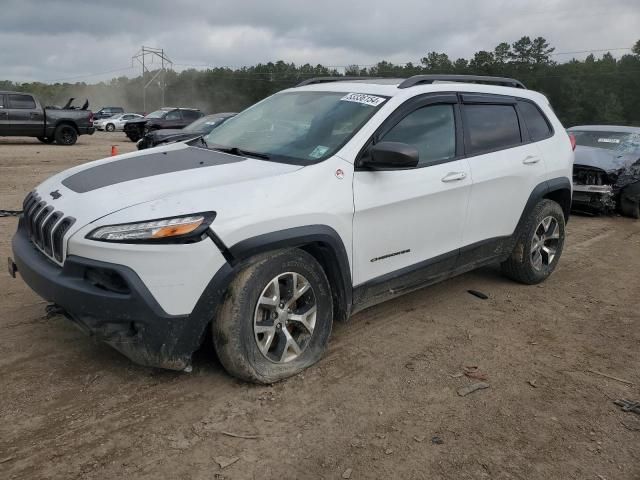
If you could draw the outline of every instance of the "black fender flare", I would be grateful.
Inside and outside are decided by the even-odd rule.
[[[59,126],[63,125],[67,125],[72,127],[77,131],[75,132],[79,133],[79,129],[77,124],[74,120],[66,118],[64,118],[56,121],[54,127],[54,132]]]
[[[236,268],[245,260],[257,254],[284,248],[301,248],[315,257],[323,267],[331,285],[334,298],[334,318],[343,321],[348,319],[351,312],[353,293],[353,287],[351,277],[351,270],[346,248],[340,236],[331,226],[316,224],[291,228],[267,233],[243,240],[226,249],[218,237],[214,240],[232,266]]]
[[[557,177],[540,183],[533,189],[526,203],[520,218],[512,236],[514,242],[518,237],[522,228],[527,218],[535,206],[543,199],[550,199],[559,203],[563,210],[566,222],[568,222],[570,213],[571,203],[571,194],[572,190],[571,181],[566,177]]]

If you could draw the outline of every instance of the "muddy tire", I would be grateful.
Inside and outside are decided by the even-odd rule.
[[[331,333],[333,316],[333,304],[329,282],[320,264],[309,254],[299,249],[288,249],[271,252],[252,257],[231,283],[212,327],[213,341],[220,361],[230,374],[246,381],[264,384],[270,384],[294,375],[314,364],[323,356]]]
[[[526,284],[536,284],[542,282],[555,270],[563,249],[565,238],[565,220],[563,211],[560,205],[554,201],[545,199],[539,202],[533,209],[522,228],[511,256],[501,264],[502,271],[508,277],[516,281]]]
[[[37,137],[37,138],[41,143],[48,144],[52,144],[55,140],[55,138],[45,137]]]
[[[105,130],[108,132],[113,132],[115,129],[115,125],[113,123],[109,123],[105,126]]]
[[[56,144],[61,145],[70,146],[75,144],[77,140],[78,135],[76,130],[73,126],[64,124],[58,126],[55,131],[54,135]]]

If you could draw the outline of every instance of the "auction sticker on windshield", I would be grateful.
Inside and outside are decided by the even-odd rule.
[[[319,158],[323,156],[329,149],[329,147],[320,145],[319,145],[315,147],[315,148],[309,155],[309,157],[314,158]]]
[[[375,107],[381,104],[386,100],[385,98],[371,95],[358,93],[350,93],[341,98],[341,101],[347,101],[359,103]]]

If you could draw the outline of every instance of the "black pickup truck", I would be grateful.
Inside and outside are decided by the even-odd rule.
[[[42,107],[37,98],[30,94],[20,92],[0,91],[0,136],[26,136],[35,137],[42,142],[49,144],[54,142],[60,145],[72,145],[76,143],[78,135],[87,134],[93,134],[95,130],[93,126],[93,113],[88,109],[88,102],[81,108],[75,108],[71,107],[72,98],[63,108],[49,107]]]
[[[191,108],[171,107],[164,107],[159,110],[153,112],[140,119],[129,121],[124,125],[123,130],[126,135],[131,141],[136,142],[142,138],[147,132],[163,129],[181,129],[205,115],[200,110]]]

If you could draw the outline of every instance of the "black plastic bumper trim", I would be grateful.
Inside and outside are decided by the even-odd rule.
[[[181,370],[190,366],[192,353],[200,346],[206,326],[215,318],[215,314],[234,272],[229,264],[224,264],[209,283],[190,315],[172,315],[165,312],[135,272],[128,267],[72,255],[67,256],[63,267],[54,264],[32,245],[24,228],[19,228],[12,241],[14,261],[21,276],[27,285],[43,298],[58,305],[64,310],[67,317],[87,331],[141,365]],[[86,274],[87,269],[102,269],[119,275],[129,288],[126,293],[111,291],[93,283]]]

